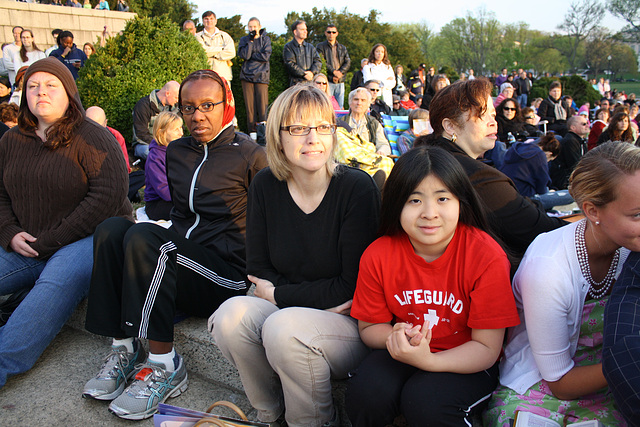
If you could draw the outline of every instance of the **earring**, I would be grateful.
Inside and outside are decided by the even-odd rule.
[[[455,133],[453,133],[451,139],[452,142],[455,143],[457,139],[457,137]]]
[[[594,223],[598,226],[601,224],[599,223],[601,222],[597,221]]]

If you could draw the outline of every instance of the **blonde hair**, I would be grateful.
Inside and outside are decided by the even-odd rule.
[[[273,174],[279,181],[285,181],[291,177],[291,166],[283,151],[281,136],[280,128],[298,122],[304,122],[311,118],[325,120],[335,125],[336,117],[332,106],[326,94],[310,83],[301,83],[287,89],[278,96],[270,109],[266,124],[266,147],[268,163]],[[330,156],[326,165],[327,173],[332,176],[336,166],[334,155],[337,142],[336,134],[332,135],[333,142]]]
[[[182,120],[181,116],[174,112],[168,111],[163,111],[155,118],[153,126],[153,136],[156,141],[159,145],[167,146],[171,141],[166,141],[166,133],[169,127],[178,121],[182,124],[183,120]]]
[[[579,162],[570,177],[569,191],[577,204],[581,209],[585,201],[591,202],[596,206],[601,207],[616,200],[618,194],[617,190],[621,179],[626,175],[631,175],[640,169],[640,148],[628,143],[608,142],[597,147],[585,154]]]

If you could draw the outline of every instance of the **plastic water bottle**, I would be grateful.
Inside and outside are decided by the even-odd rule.
[[[516,138],[514,136],[511,132],[508,132],[507,139],[507,145],[509,146],[516,142]]]

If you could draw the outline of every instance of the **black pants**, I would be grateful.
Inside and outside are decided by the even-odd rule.
[[[246,108],[248,133],[256,132],[256,122],[261,122],[266,120],[266,110],[268,103],[268,84],[252,83],[241,79],[242,90]]]
[[[387,350],[374,350],[364,360],[349,381],[346,397],[347,414],[354,427],[388,425],[400,414],[404,415],[409,426],[464,426],[471,425],[471,416],[485,406],[498,383],[498,363],[487,370],[473,374],[437,373],[423,371],[393,359]]]
[[[116,338],[137,337],[163,342],[173,342],[174,317],[177,308],[194,316],[208,317],[228,298],[246,293],[246,283],[243,269],[223,261],[214,251],[182,237],[173,231],[151,223],[135,224],[123,218],[110,218],[99,225],[94,235],[94,260],[86,322],[86,330],[97,334]]]

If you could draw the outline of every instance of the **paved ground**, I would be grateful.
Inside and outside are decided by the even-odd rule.
[[[6,385],[0,390],[0,426],[135,426],[153,426],[153,419],[137,422],[119,419],[107,410],[108,403],[89,399],[82,399],[81,392],[84,384],[99,368],[103,357],[108,348],[109,341],[65,326],[34,367],[27,373],[10,378]],[[189,389],[182,395],[173,399],[169,399],[167,403],[203,411],[212,403],[218,400],[229,400],[241,407],[252,420],[255,416],[255,412],[250,406],[244,394],[189,372]]]

